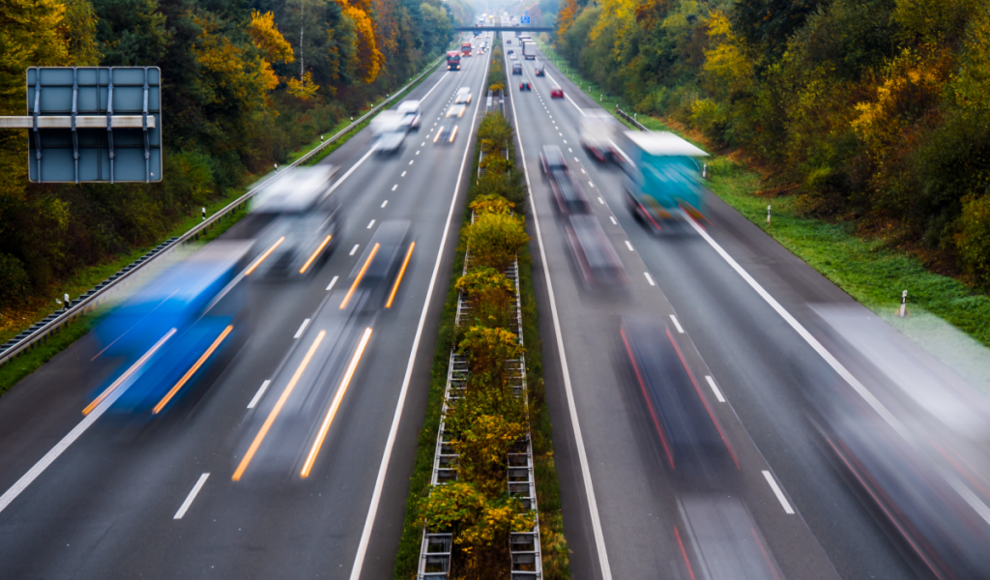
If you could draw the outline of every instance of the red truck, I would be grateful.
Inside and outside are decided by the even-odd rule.
[[[469,42],[463,42],[461,46],[461,57],[467,57],[471,56],[472,48],[472,44]]]
[[[447,53],[447,60],[448,70],[460,70],[460,62],[461,56],[458,51],[451,51]]]

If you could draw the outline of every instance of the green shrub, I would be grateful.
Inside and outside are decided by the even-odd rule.
[[[964,200],[962,214],[959,220],[959,230],[955,237],[955,243],[965,270],[986,288],[990,288],[990,193],[978,198]]]
[[[485,194],[483,195],[478,195],[470,204],[469,208],[477,214],[487,213],[491,213],[508,215],[512,212],[514,205],[501,195]]]
[[[483,214],[477,217],[473,223],[464,228],[463,238],[469,251],[472,267],[488,266],[502,272],[513,263],[517,250],[529,241],[521,219],[513,216],[494,214]]]
[[[486,267],[472,269],[457,281],[457,288],[465,293],[472,310],[472,316],[475,324],[491,328],[508,326],[512,318],[512,300],[515,295],[515,287],[504,274],[492,268]]]
[[[0,253],[0,301],[6,302],[19,300],[25,297],[31,288],[31,281],[21,261],[15,257],[4,253]]]

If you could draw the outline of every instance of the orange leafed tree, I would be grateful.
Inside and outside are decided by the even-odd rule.
[[[376,25],[374,21],[366,10],[370,10],[370,0],[354,0],[353,5],[347,3],[343,0],[337,0],[343,10],[344,15],[353,22],[357,35],[357,44],[355,52],[357,56],[359,74],[365,83],[371,83],[376,79],[385,62],[385,58],[377,45],[376,36]]]
[[[256,10],[252,10],[248,31],[255,46],[264,52],[267,59],[270,63],[281,62],[291,63],[295,60],[292,47],[277,28],[274,21],[274,14],[270,11],[266,13],[261,13]]]
[[[576,0],[565,0],[561,5],[557,15],[557,32],[558,36],[562,36],[573,23],[578,11],[578,6]]]

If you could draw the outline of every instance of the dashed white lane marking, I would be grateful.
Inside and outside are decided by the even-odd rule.
[[[567,144],[567,140],[563,140],[563,143],[566,144]]]
[[[412,165],[414,162],[414,160],[410,160],[409,165]]]
[[[598,198],[599,203],[603,205],[605,203],[602,197],[600,195]]]
[[[568,148],[568,151],[572,153],[574,151],[570,148]]]
[[[422,141],[421,146],[425,146],[425,142],[423,142]]]
[[[583,168],[581,168],[582,173],[586,174],[587,173],[585,169]]]
[[[247,406],[248,409],[253,409],[257,404],[266,391],[270,384],[271,380],[265,380]]]
[[[385,208],[388,202],[388,200],[386,200],[381,204],[381,208]]]
[[[629,251],[634,251],[633,247],[629,241],[627,240],[626,239],[625,243]]]
[[[370,229],[374,226],[375,222],[375,219],[372,219],[368,225],[366,229]]]
[[[328,285],[326,289],[326,291],[330,291],[338,280],[338,276],[334,276]]]
[[[651,286],[655,286],[656,285],[654,281],[648,272],[644,272],[644,275]]]
[[[405,177],[407,173],[407,171],[403,171],[401,175],[399,176],[401,177]]]
[[[301,324],[299,328],[293,337],[295,340],[301,337],[306,328],[310,324],[310,319],[306,318]]]
[[[614,225],[618,225],[617,222],[616,218],[613,216],[609,216],[611,221],[613,224]]]
[[[417,155],[421,154],[420,153],[420,150],[418,150],[414,153]]]
[[[352,249],[349,254],[351,256],[353,256],[355,254],[359,247],[359,244],[356,244]]]
[[[210,474],[208,473],[203,473],[198,480],[176,513],[173,518],[177,520],[182,518],[193,502],[208,478]]]
[[[593,181],[589,180],[589,184],[591,187],[595,187],[595,183],[594,185]]]
[[[391,191],[395,191],[397,189],[398,185],[399,184],[395,184],[391,190]]]
[[[706,375],[706,379],[719,402],[724,403],[725,399],[722,393],[715,382],[712,376]]]
[[[676,316],[672,314],[671,313],[670,317],[674,324],[678,332],[679,333],[683,335],[684,331]]]
[[[785,496],[771,473],[767,470],[763,470],[762,472],[769,485],[784,509],[785,513],[789,514],[793,514],[795,513],[789,502]]]
[[[574,158],[575,162],[580,162],[579,158],[578,158],[575,156]]]
[[[558,133],[560,134],[558,135],[562,137],[562,133]]]

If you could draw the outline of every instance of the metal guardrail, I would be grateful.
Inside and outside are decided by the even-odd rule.
[[[615,110],[616,114],[623,118],[632,124],[638,129],[642,131],[646,131],[648,130],[645,126],[638,122],[636,118],[623,111],[616,104]]]
[[[32,348],[66,324],[85,314],[94,310],[111,298],[113,291],[118,290],[137,273],[151,262],[196,239],[202,233],[232,212],[238,209],[265,187],[285,174],[282,170],[273,173],[247,192],[181,236],[170,238],[88,291],[60,312],[56,311],[0,346],[0,367]],[[391,103],[435,69],[446,57],[442,55],[422,72],[395,93],[306,154],[284,167],[289,168],[304,164],[327,147]]]

